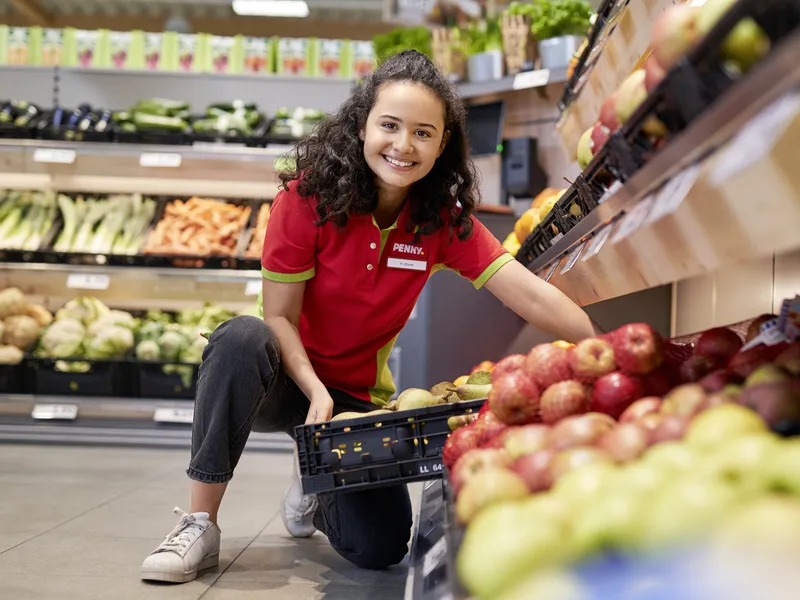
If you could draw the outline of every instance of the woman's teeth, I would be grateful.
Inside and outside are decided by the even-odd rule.
[[[400,161],[392,158],[388,156],[384,156],[384,159],[391,164],[396,166],[405,168],[413,166],[414,162]]]

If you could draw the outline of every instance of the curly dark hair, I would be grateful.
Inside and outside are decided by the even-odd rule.
[[[326,116],[312,134],[300,141],[294,150],[295,168],[280,174],[281,188],[287,190],[290,182],[297,181],[296,191],[303,197],[314,195],[318,197],[317,211],[320,225],[330,221],[344,227],[350,214],[370,214],[377,208],[378,196],[373,174],[364,157],[362,141],[359,136],[382,86],[389,82],[412,82],[424,85],[438,95],[445,107],[445,129],[449,136],[443,151],[428,174],[410,189],[411,215],[410,231],[417,227],[417,237],[433,233],[449,225],[462,241],[472,234],[471,213],[479,201],[476,169],[470,158],[465,128],[466,110],[454,87],[425,55],[415,50],[408,50],[395,55],[380,65],[340,107],[335,114]],[[449,215],[449,223],[445,222],[444,214]]]

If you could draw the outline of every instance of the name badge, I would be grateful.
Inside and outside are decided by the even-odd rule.
[[[402,258],[389,258],[387,261],[387,266],[391,268],[410,270],[425,271],[427,268],[427,261],[421,261]]]

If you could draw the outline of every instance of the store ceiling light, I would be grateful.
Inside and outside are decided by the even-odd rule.
[[[294,17],[295,18],[306,18],[309,14],[309,9],[307,3],[303,0],[233,0],[232,5],[233,10],[237,15],[244,16]]]

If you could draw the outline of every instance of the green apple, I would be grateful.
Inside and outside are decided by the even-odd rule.
[[[641,464],[658,468],[670,472],[678,473],[687,471],[693,468],[697,463],[697,453],[688,447],[682,442],[674,441],[669,442],[665,442],[652,446],[643,456],[638,464]]]
[[[683,441],[691,448],[701,452],[707,452],[724,444],[730,443],[734,438],[753,433],[759,433],[767,430],[767,426],[758,414],[751,410],[736,404],[727,404],[712,408],[700,414],[690,423]]]
[[[744,384],[745,389],[763,383],[773,383],[785,381],[791,378],[785,370],[778,366],[771,364],[766,364],[759,367],[748,376]]]
[[[763,465],[764,476],[768,481],[771,488],[777,491],[787,492],[796,496],[800,496],[800,437],[780,442],[771,462]]]
[[[525,579],[501,595],[497,600],[587,600],[590,596],[576,577],[565,571],[548,571],[542,573],[538,573]]]
[[[769,432],[760,432],[733,439],[731,442],[715,449],[701,460],[699,472],[713,478],[717,478],[738,487],[742,493],[757,495],[762,493],[768,489],[770,484],[769,479],[765,472],[765,468],[773,462],[780,450],[780,438]]]
[[[674,476],[676,470],[667,464],[659,465],[655,460],[649,463],[637,462],[620,470],[609,482],[608,488],[632,494],[645,493],[657,490]],[[676,456],[682,456],[679,451]]]
[[[554,494],[551,491],[534,494],[517,502],[520,512],[521,517],[525,519],[536,520],[542,519],[555,522],[564,526],[568,526],[571,515],[571,509]]]
[[[718,548],[726,549],[767,551],[771,553],[784,554],[790,553],[796,557],[800,551],[800,500],[791,497],[772,495],[747,504],[736,510],[722,523],[719,531],[714,537],[714,545]]]
[[[568,531],[556,520],[538,520],[526,519],[519,502],[498,504],[488,507],[476,517],[467,529],[456,560],[456,570],[461,581],[470,593],[482,599],[495,598],[529,576],[536,570],[558,565],[563,559]]]
[[[632,492],[628,490],[608,490],[597,498],[575,517],[573,528],[573,544],[578,556],[585,557],[611,548],[626,549],[633,547],[638,525],[647,506],[649,494],[645,492]]]
[[[495,503],[523,498],[529,494],[529,488],[523,479],[515,473],[502,467],[491,466],[473,475],[463,486],[459,492],[456,502],[456,515],[459,522],[466,525],[484,508]]]
[[[737,24],[723,42],[722,51],[726,57],[737,62],[741,69],[745,71],[770,51],[770,40],[753,19],[745,18]],[[696,32],[701,36],[705,36],[724,15],[737,0],[707,0],[700,8],[695,21]]]
[[[596,495],[617,470],[617,467],[607,463],[592,463],[565,474],[557,481],[552,491],[562,502],[574,510],[578,510],[588,502],[593,502]]]

